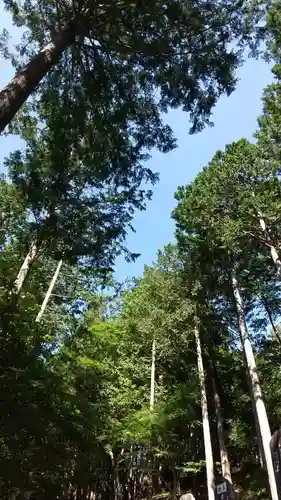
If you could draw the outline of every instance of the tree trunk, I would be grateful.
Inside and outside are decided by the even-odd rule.
[[[224,433],[223,418],[221,408],[221,402],[220,397],[218,392],[214,375],[212,375],[212,382],[214,398],[216,417],[217,429],[218,437],[220,452],[221,465],[222,475],[229,485],[230,495],[231,500],[233,500],[234,496],[232,485],[231,468],[227,450],[225,443],[224,437]]]
[[[61,260],[60,260],[57,265],[57,267],[54,274],[46,294],[45,297],[35,321],[39,323],[44,313],[49,300],[58,277],[63,261]]]
[[[263,298],[261,298],[262,303],[266,312],[268,316],[268,318],[274,333],[276,334],[276,328],[273,319],[271,311],[265,299]]]
[[[156,493],[158,484],[157,483],[157,478],[154,473],[155,467],[155,459],[153,451],[154,439],[152,438],[148,451],[147,456],[147,464],[150,470],[147,475],[149,479],[149,488],[150,492],[149,494],[152,499],[154,493]],[[155,369],[156,347],[156,343],[155,336],[153,336],[151,352],[151,366],[150,389],[150,411],[152,412],[154,408],[155,400]]]
[[[56,63],[66,48],[74,42],[75,36],[74,22],[71,22],[59,32],[55,34],[52,40],[21,70],[15,76],[9,83],[0,93],[0,133],[3,131],[40,82],[47,73]]]
[[[208,351],[209,361],[210,375],[212,383],[213,395],[216,417],[217,432],[219,445],[221,464],[221,469],[223,478],[227,481],[230,498],[230,500],[234,500],[235,497],[234,492],[232,485],[231,468],[226,445],[224,437],[224,427],[222,411],[221,406],[221,401],[217,384],[218,376],[215,363],[215,351],[210,337],[209,335]]]
[[[264,220],[260,215],[259,221],[262,229],[266,238],[267,244],[269,245],[272,259],[277,269],[278,276],[281,277],[281,263],[278,252],[274,244],[266,227],[266,225]]]
[[[109,453],[111,459],[113,478],[112,477],[113,482],[113,486],[114,500],[119,500],[120,496],[120,489],[119,478],[118,474],[117,467],[118,464],[116,459],[115,458],[112,450],[110,450]]]
[[[255,426],[257,438],[259,457],[260,464],[262,468],[266,469],[266,462],[264,452],[260,427],[256,408],[254,394],[252,385],[250,377],[249,371],[246,367],[246,378],[249,389],[250,396],[253,410]]]
[[[215,500],[215,493],[214,470],[214,466],[212,448],[208,413],[207,398],[205,384],[205,378],[201,346],[198,322],[198,319],[196,318],[194,331],[195,335],[196,347],[197,353],[198,373],[201,396],[202,419],[205,453],[207,482],[208,500]]]
[[[31,265],[35,259],[37,255],[37,248],[35,244],[32,244],[28,252],[20,269],[14,284],[14,292],[17,296],[21,293],[23,286]]]
[[[135,478],[134,469],[134,456],[133,451],[134,453],[133,445],[131,445],[130,448],[130,463],[129,474],[128,493],[128,498],[129,500],[133,500],[134,496],[134,482]]]
[[[150,395],[150,410],[152,411],[154,406],[155,400],[155,362],[156,350],[156,346],[155,337],[153,337],[152,348],[151,368],[151,376]]]
[[[265,298],[261,297],[261,301],[268,316],[269,321],[271,325],[273,332],[276,337],[276,338],[281,345],[281,339],[276,327],[274,323],[271,311],[269,307]]]
[[[232,270],[232,286],[238,318],[239,327],[242,345],[243,347],[249,374],[249,378],[253,392],[254,402],[256,412],[259,426],[261,433],[263,448],[268,476],[271,495],[272,500],[278,500],[278,496],[272,458],[270,447],[271,432],[270,429],[267,415],[262,395],[261,388],[252,347],[249,337],[246,324],[242,299],[240,293],[236,276],[234,270]]]

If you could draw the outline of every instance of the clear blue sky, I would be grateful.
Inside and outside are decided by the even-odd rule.
[[[121,258],[117,259],[116,270],[116,277],[121,280],[142,274],[144,264],[151,264],[155,259],[157,250],[174,239],[174,225],[170,215],[175,206],[174,193],[179,185],[186,184],[193,180],[197,173],[207,164],[218,149],[223,149],[226,144],[244,137],[251,139],[252,135],[256,128],[256,120],[261,112],[261,99],[263,88],[272,81],[270,67],[263,62],[249,59],[239,72],[240,82],[235,92],[229,97],[222,97],[214,111],[213,120],[216,125],[212,128],[208,128],[196,136],[188,135],[189,125],[188,115],[180,111],[171,111],[167,116],[167,122],[171,125],[178,140],[178,149],[166,155],[154,153],[149,163],[152,169],[160,173],[160,181],[154,189],[154,195],[145,212],[138,213],[135,219],[134,225],[136,232],[128,235],[128,245],[131,251],[142,254],[135,263],[128,264]],[[7,154],[20,146],[19,139],[11,137],[0,137],[0,163]],[[0,88],[4,86],[14,74],[13,68],[5,61],[0,61]],[[4,28],[8,29],[13,36],[13,41],[17,39],[17,34],[14,28],[11,29],[11,23],[8,14],[0,7],[1,20],[0,25],[0,31]]]

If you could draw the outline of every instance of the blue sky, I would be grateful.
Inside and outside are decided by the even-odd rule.
[[[116,277],[120,280],[130,277],[141,275],[145,264],[151,264],[155,259],[157,250],[174,239],[174,224],[170,216],[175,205],[174,194],[178,186],[191,182],[203,166],[207,164],[218,149],[223,149],[226,144],[244,137],[251,139],[252,135],[256,128],[256,120],[261,112],[261,99],[263,88],[272,81],[272,77],[269,66],[262,61],[256,61],[249,58],[238,74],[240,81],[235,92],[229,97],[222,97],[214,110],[213,119],[215,127],[206,129],[198,135],[192,136],[188,135],[189,125],[188,115],[180,111],[170,111],[166,119],[173,129],[178,141],[178,148],[174,151],[165,155],[158,153],[153,154],[149,164],[152,169],[160,173],[160,180],[154,189],[154,195],[145,212],[138,213],[135,218],[134,225],[136,232],[128,235],[128,246],[131,251],[142,254],[135,263],[127,263],[121,257],[116,262]],[[12,151],[20,146],[19,140],[14,137],[0,137],[0,163]],[[7,61],[0,61],[0,88],[4,86],[14,74],[14,70]],[[0,32],[4,28],[8,29],[16,42],[18,37],[15,29],[11,27],[11,22],[9,16],[0,5]]]
[[[149,163],[154,170],[160,172],[160,181],[154,190],[154,195],[145,212],[139,213],[135,219],[135,225],[136,233],[130,234],[128,238],[128,245],[131,251],[142,253],[140,258],[134,263],[128,264],[121,259],[117,261],[116,272],[118,279],[140,275],[145,264],[151,264],[155,259],[157,250],[166,244],[174,240],[174,224],[170,216],[175,206],[174,194],[179,185],[184,185],[192,181],[200,170],[207,164],[218,149],[223,149],[225,145],[244,137],[251,140],[253,134],[256,129],[256,121],[262,110],[261,97],[264,89],[272,80],[272,75],[269,66],[262,61],[248,59],[238,75],[240,80],[236,91],[229,97],[223,96],[219,101],[213,114],[214,127],[206,129],[199,134],[192,136],[188,135],[189,125],[188,115],[180,111],[172,111],[168,113],[167,121],[173,129],[178,141],[178,149],[166,155],[155,153]]]

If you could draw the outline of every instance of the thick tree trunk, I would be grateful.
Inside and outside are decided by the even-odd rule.
[[[36,318],[36,322],[40,322],[41,319],[44,313],[49,300],[58,277],[63,261],[61,260],[60,260],[57,265],[56,269],[50,284],[39,312]]]
[[[272,259],[277,269],[277,274],[278,272],[279,277],[281,277],[281,261],[277,250],[275,245],[274,245],[269,233],[268,232],[264,219],[261,216],[259,219],[260,225],[263,231],[266,238],[267,244],[269,245]]]
[[[59,32],[55,34],[52,40],[20,71],[16,75],[0,93],[0,133],[7,126],[14,116],[50,69],[53,67],[67,47],[71,45],[74,41],[75,37],[74,23],[70,23]]]
[[[208,500],[215,500],[215,491],[214,470],[214,466],[212,448],[210,429],[208,413],[207,398],[205,384],[205,378],[201,346],[198,322],[196,318],[194,331],[195,335],[196,347],[197,353],[198,373],[201,395],[202,420],[205,452],[207,482]]]
[[[250,383],[253,393],[255,409],[261,434],[264,454],[268,476],[271,495],[272,500],[278,500],[278,496],[272,458],[270,446],[271,433],[262,393],[255,360],[251,343],[249,337],[246,324],[242,300],[239,289],[234,269],[232,272],[232,287],[237,311],[240,334],[246,360]]]
[[[37,255],[37,248],[35,244],[32,244],[30,248],[28,253],[25,258],[23,263],[20,269],[14,284],[14,292],[17,296],[21,293],[23,286],[31,265],[35,259]]]
[[[154,405],[155,401],[155,362],[156,350],[156,346],[155,337],[153,337],[152,348],[151,367],[151,375],[150,394],[150,410],[153,410]]]

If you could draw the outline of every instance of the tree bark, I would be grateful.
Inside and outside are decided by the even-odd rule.
[[[147,465],[151,470],[148,474],[149,482],[151,498],[157,490],[157,478],[154,473],[155,465],[155,459],[153,449],[154,440],[152,439],[147,455]],[[155,369],[156,347],[156,343],[155,336],[153,336],[151,352],[151,365],[150,388],[150,411],[152,412],[154,408],[155,400]]]
[[[152,411],[154,407],[155,399],[155,364],[156,348],[156,344],[155,337],[153,337],[152,348],[151,368],[151,376],[150,395],[150,410]]]
[[[221,465],[222,473],[223,478],[227,481],[231,489],[230,493],[231,495],[231,500],[234,498],[232,487],[232,482],[230,461],[229,461],[227,449],[225,443],[224,437],[224,433],[223,418],[221,408],[221,402],[220,397],[218,392],[214,375],[212,375],[212,382],[214,398],[216,417],[217,429],[218,437],[220,452]]]
[[[221,401],[217,384],[218,376],[215,363],[215,353],[213,345],[209,335],[208,353],[209,359],[210,376],[212,384],[214,404],[216,416],[217,432],[219,445],[221,464],[221,469],[223,478],[228,482],[230,496],[230,500],[232,500],[235,498],[234,491],[232,485],[231,468],[224,436],[224,427],[222,411],[221,406]]]
[[[270,491],[272,500],[278,500],[278,496],[274,470],[270,446],[271,433],[262,393],[252,346],[249,338],[242,301],[236,276],[234,268],[233,270],[231,278],[233,292],[237,313],[241,340],[247,365],[247,369],[249,373],[249,379],[253,393],[255,409],[261,433],[263,449],[269,481]]]
[[[257,413],[254,396],[253,389],[250,377],[249,371],[246,367],[246,378],[249,389],[250,396],[253,410],[254,419],[257,438],[259,457],[260,464],[262,468],[266,469],[266,463],[263,446],[261,432],[258,418]]]
[[[135,478],[134,471],[133,466],[134,468],[134,457],[133,450],[134,452],[133,445],[131,445],[130,448],[130,463],[129,472],[128,491],[128,500],[133,500],[134,496],[134,484]]]
[[[75,40],[75,35],[74,22],[71,22],[54,35],[53,39],[22,69],[15,76],[9,83],[0,93],[0,133],[3,131],[43,78],[47,73],[56,63],[62,54]]]
[[[35,244],[32,244],[28,252],[20,269],[14,284],[14,292],[17,296],[21,293],[23,286],[31,265],[35,259],[37,255],[37,248]]]
[[[281,277],[281,261],[277,250],[274,244],[266,227],[266,225],[264,220],[260,215],[259,221],[262,229],[266,238],[267,244],[269,245],[272,259],[277,269],[278,276]]]
[[[204,445],[205,449],[206,469],[207,482],[208,500],[215,500],[215,491],[214,470],[214,466],[212,448],[210,429],[208,413],[207,398],[205,384],[205,378],[201,346],[198,320],[196,317],[194,331],[195,337],[197,354],[198,372],[199,382],[201,394],[202,421],[203,427]]]
[[[111,459],[112,468],[113,476],[113,484],[114,500],[119,500],[120,498],[120,487],[118,471],[117,469],[118,465],[118,459],[115,458],[112,450],[109,450],[109,455]],[[123,454],[123,452],[120,453]]]
[[[267,303],[266,299],[263,297],[261,297],[261,301],[268,316],[269,320],[270,323],[275,336],[279,343],[281,344],[281,339],[277,329],[274,323],[272,315],[270,308]]]
[[[276,334],[277,333],[275,325],[273,319],[271,311],[268,305],[266,300],[262,297],[261,300],[265,310],[268,316],[268,318],[274,333]],[[279,338],[278,340],[280,340]]]
[[[48,303],[54,287],[56,283],[58,276],[63,262],[64,261],[60,260],[57,265],[57,267],[54,274],[46,294],[45,297],[35,321],[39,323],[45,311],[46,307]]]

